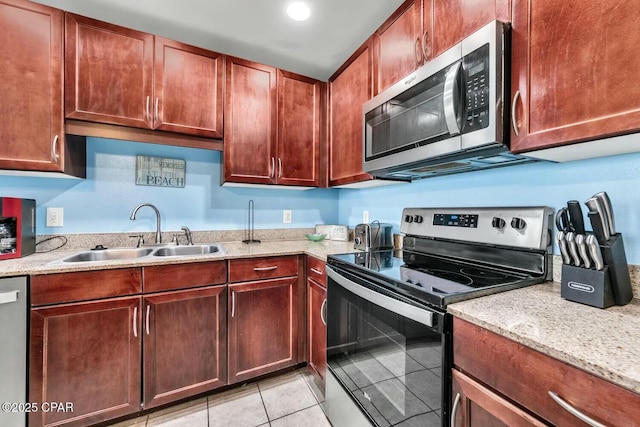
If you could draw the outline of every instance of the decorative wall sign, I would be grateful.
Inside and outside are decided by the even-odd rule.
[[[171,187],[183,188],[185,185],[185,178],[186,164],[185,160],[164,158],[145,156],[136,156],[136,185]]]

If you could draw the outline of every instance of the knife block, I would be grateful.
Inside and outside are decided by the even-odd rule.
[[[633,297],[630,276],[622,236],[622,234],[618,233],[610,238],[604,245],[600,245],[603,261],[605,266],[609,267],[611,279],[611,283],[616,305],[624,305],[630,302]]]
[[[563,264],[562,269],[561,297],[568,300],[581,303],[600,308],[607,308],[616,304],[609,267],[605,265],[602,270],[596,270]]]

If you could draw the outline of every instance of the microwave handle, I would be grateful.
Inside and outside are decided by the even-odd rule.
[[[455,104],[456,100],[459,100],[459,89],[456,83],[461,67],[461,62],[459,61],[449,69],[446,75],[443,92],[443,99],[445,120],[450,134],[452,135],[456,135],[460,133],[460,127],[458,118],[456,112]]]

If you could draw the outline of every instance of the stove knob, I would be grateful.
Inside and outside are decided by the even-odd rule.
[[[511,227],[517,230],[524,230],[526,226],[526,223],[522,218],[514,217],[511,222]]]
[[[405,218],[405,222],[410,223],[412,223],[414,221],[414,217],[411,215],[406,215]]]
[[[420,215],[415,215],[414,218],[414,222],[418,223],[422,223],[423,221],[423,217]]]
[[[361,238],[359,237],[355,237],[354,240],[355,245],[357,245],[361,244]]]
[[[498,229],[502,229],[505,227],[506,223],[506,221],[502,218],[497,217],[493,217],[492,221],[492,225],[493,227]]]

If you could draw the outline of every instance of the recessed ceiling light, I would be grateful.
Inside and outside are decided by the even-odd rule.
[[[288,5],[287,9],[287,13],[290,18],[297,21],[303,21],[308,19],[310,15],[310,8],[305,3],[301,2],[293,2]]]

